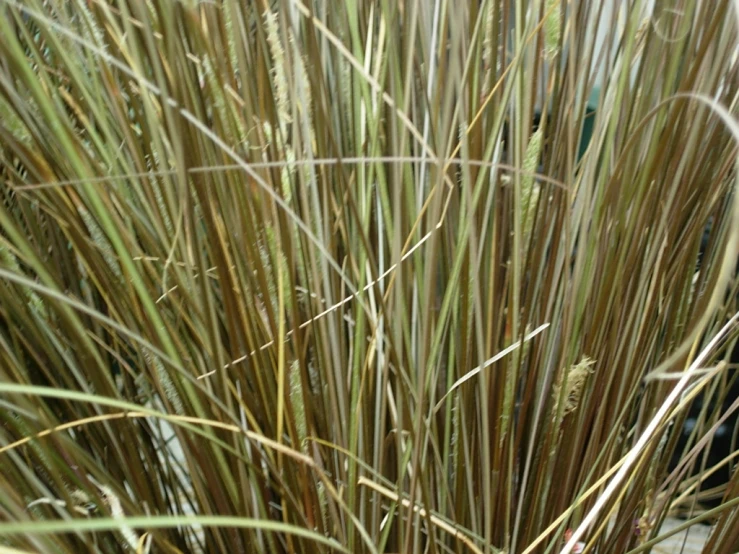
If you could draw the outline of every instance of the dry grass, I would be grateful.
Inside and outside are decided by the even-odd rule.
[[[623,2],[617,15],[600,2],[290,1],[98,0],[0,0],[0,160],[5,201],[0,210],[0,551],[51,552],[566,552],[581,540],[589,552],[635,552],[649,549],[666,514],[694,500],[685,474],[709,441],[720,413],[707,413],[679,467],[669,466],[688,403],[701,390],[727,390],[736,372],[719,361],[733,339],[739,247],[737,177],[737,4],[731,1]],[[739,543],[738,474],[735,470],[721,507],[693,515],[715,521],[709,552],[734,552]],[[700,240],[710,220],[710,239],[696,271]]]

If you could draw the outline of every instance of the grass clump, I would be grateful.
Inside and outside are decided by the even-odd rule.
[[[707,407],[683,453],[677,441],[690,403],[702,391],[725,398],[737,373],[721,361],[735,337],[737,234],[737,6],[728,0],[713,2],[473,2],[72,0],[0,0],[0,158],[3,198],[0,219],[0,549],[28,552],[569,552],[574,547],[613,553],[645,551],[660,541],[660,522],[678,509],[714,523],[710,552],[735,552],[739,525],[736,470],[709,512],[696,505],[702,479],[713,470],[700,460],[726,411]],[[702,236],[709,221],[710,232],[697,265]]]

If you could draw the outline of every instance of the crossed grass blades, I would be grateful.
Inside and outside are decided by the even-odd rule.
[[[677,510],[716,526],[706,551],[734,552],[739,541],[736,470],[711,511],[700,510],[700,481],[712,472],[702,457],[722,414],[708,409],[673,469],[669,465],[689,402],[703,390],[721,399],[737,372],[720,361],[737,334],[727,323],[735,312],[738,205],[736,192],[737,4],[731,1],[624,2],[618,15],[602,2],[476,2],[73,0],[0,0],[0,134],[3,204],[0,210],[0,538],[2,552],[470,552],[645,551],[658,542],[661,520]],[[710,238],[696,270],[701,235],[711,220]],[[735,467],[735,454],[720,463]]]

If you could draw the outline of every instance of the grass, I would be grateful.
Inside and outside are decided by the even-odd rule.
[[[129,0],[0,0],[0,162],[3,198],[0,217],[0,552],[260,552],[477,553],[642,552],[659,543],[663,518],[679,511],[715,525],[706,551],[733,553],[739,544],[736,469],[713,510],[700,509],[700,482],[711,474],[703,456],[724,412],[708,406],[685,447],[677,444],[688,407],[699,393],[721,399],[737,377],[727,357],[736,338],[737,182],[738,5],[731,1],[624,2],[617,14],[602,2],[388,2]],[[699,247],[708,222],[711,232],[698,266]]]

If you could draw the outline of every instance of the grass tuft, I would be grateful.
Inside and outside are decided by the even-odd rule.
[[[0,0],[0,456],[0,552],[308,552],[427,553],[643,552],[659,544],[663,519],[678,514],[714,525],[706,552],[735,552],[739,541],[736,369],[730,356],[737,338],[739,67],[736,2],[565,2],[560,0],[453,2],[302,1]],[[713,455],[727,428],[733,437],[722,456]]]

